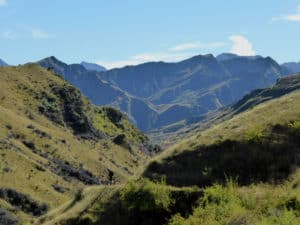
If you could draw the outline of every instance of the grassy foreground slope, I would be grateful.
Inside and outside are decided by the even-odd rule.
[[[71,200],[77,191],[89,185],[110,184],[125,182],[132,175],[139,174],[141,165],[147,160],[147,138],[129,122],[123,114],[111,108],[95,107],[76,89],[59,76],[34,64],[29,64],[24,66],[0,68],[0,207],[16,215],[24,223],[43,215],[52,210]]]
[[[170,148],[150,163],[140,179],[133,180],[124,185],[116,187],[107,198],[96,199],[82,214],[69,219],[61,220],[59,224],[66,225],[148,225],[153,224],[184,225],[300,225],[300,91],[296,90],[290,93],[255,106],[229,119],[195,135]]]
[[[255,224],[259,225],[268,224],[289,224],[293,225],[300,224],[300,194],[299,190],[300,180],[299,174],[300,160],[300,91],[296,90],[291,93],[255,106],[228,120],[214,126],[207,130],[200,132],[169,149],[150,164],[143,175],[153,180],[165,179],[167,184],[177,186],[198,186],[203,188],[204,192],[192,214],[187,217],[178,214],[173,216],[169,221],[169,225],[216,224]]]

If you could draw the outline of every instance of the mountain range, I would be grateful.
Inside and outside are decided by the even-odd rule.
[[[300,62],[296,63],[298,62],[290,62],[282,64],[283,67],[287,69],[293,73],[300,73]]]
[[[51,57],[38,62],[42,67],[34,63],[18,66],[0,67],[0,224],[11,225],[99,225],[134,225],[241,224],[299,224],[300,144],[300,75],[285,76],[291,72],[268,57],[243,57],[227,54],[216,57],[211,55],[199,56],[177,63],[154,62],[101,72],[91,71],[79,64],[69,65]],[[179,122],[160,128],[160,132],[174,128],[173,135],[156,134],[171,142],[162,154],[160,146],[151,145],[151,140],[131,123],[128,115],[145,120],[145,124],[149,125],[147,114],[143,105],[157,112],[156,119],[160,119],[160,112],[170,106],[200,104],[206,107],[212,100],[201,101],[201,93],[213,95],[221,103],[184,119],[184,131]],[[82,90],[95,97],[93,101],[108,102],[117,106],[122,102],[136,109],[140,114],[125,114],[109,106],[96,106],[67,80],[76,85],[81,85]],[[177,95],[170,95],[160,98],[168,88],[176,90]],[[124,82],[123,76],[134,81],[140,77],[136,73],[145,77],[137,82]],[[273,83],[267,87],[254,90],[248,89]],[[189,99],[185,92],[193,93],[194,98]],[[177,118],[176,110],[171,114]],[[137,84],[143,88],[137,90]],[[241,97],[242,92],[248,93]]]
[[[294,75],[290,76],[286,76],[278,79],[275,84],[267,88],[261,89],[257,89],[252,91],[248,94],[238,101],[232,104],[216,110],[209,112],[196,122],[187,120],[180,124],[176,124],[160,130],[154,132],[150,135],[152,139],[159,143],[163,146],[167,146],[173,143],[181,140],[186,139],[194,134],[208,129],[214,125],[220,124],[222,122],[230,119],[236,115],[251,109],[258,105],[271,100],[276,99],[295,91],[296,90],[300,90],[300,75]]]
[[[148,132],[161,129],[187,120],[197,122],[204,115],[210,111],[218,109],[231,104],[238,100],[251,91],[258,88],[263,88],[275,83],[278,78],[293,73],[289,67],[280,65],[270,57],[255,56],[247,57],[226,53],[215,57],[211,54],[207,55],[199,55],[176,63],[156,62],[150,62],[135,66],[127,66],[123,68],[109,70],[100,72],[88,70],[83,66],[79,64],[74,64],[68,65],[53,57],[46,58],[38,62],[41,66],[53,69],[57,74],[61,75],[68,81],[80,89],[95,105],[108,105],[113,106],[126,113],[131,120],[143,131]]]
[[[219,176],[213,178],[214,182],[225,182],[226,177],[234,177],[243,184],[251,182],[255,183],[255,179],[263,179],[265,182],[268,176],[274,176],[274,179],[279,179],[285,173],[293,173],[293,169],[284,170],[283,165],[285,162],[287,167],[292,168],[294,162],[298,165],[299,161],[295,160],[293,154],[299,154],[300,141],[295,137],[299,135],[299,125],[300,75],[293,75],[279,79],[276,84],[268,88],[255,90],[233,105],[217,112],[215,117],[210,117],[209,127],[204,127],[200,129],[191,130],[191,134],[189,138],[180,138],[174,142],[178,143],[169,148],[161,156],[151,163],[145,172],[145,176],[155,179],[159,179],[160,174],[166,179],[167,183],[175,186],[210,185],[210,176]],[[289,153],[285,151],[286,145],[290,142],[293,151]],[[247,149],[249,146],[239,144],[247,142],[251,147],[251,151],[258,151],[250,153]],[[250,177],[256,173],[261,173],[258,178]],[[275,168],[279,169],[278,172],[269,172]],[[286,161],[281,157],[288,157],[290,161]],[[248,166],[246,174],[241,173]],[[270,163],[262,163],[267,159]],[[205,170],[207,168],[207,173],[200,173]],[[255,167],[259,164],[261,164],[259,168]],[[223,181],[218,180],[221,176]],[[265,173],[265,177],[260,176]],[[257,164],[254,167],[252,163]],[[289,139],[285,139],[288,135]],[[201,124],[197,127],[200,128]]]

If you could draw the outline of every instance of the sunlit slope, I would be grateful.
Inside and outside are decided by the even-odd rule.
[[[119,183],[125,181],[128,177],[139,173],[141,167],[147,158],[147,137],[129,123],[126,117],[118,111],[111,108],[102,108],[94,106],[77,90],[60,77],[34,64],[24,66],[0,68],[0,206],[14,212],[22,221],[35,216],[39,216],[71,199],[77,190],[87,185]],[[30,203],[28,207],[24,202],[15,202],[18,196]],[[38,208],[37,212],[33,212],[33,208]],[[19,210],[11,210],[17,206]]]
[[[183,141],[169,149],[156,159],[152,161],[145,171],[142,178],[134,179],[123,185],[106,187],[102,189],[94,189],[93,194],[86,195],[87,192],[83,192],[72,207],[65,211],[61,208],[57,218],[47,215],[45,224],[78,225],[120,225],[147,225],[151,224],[164,225],[185,225],[204,224],[209,225],[230,224],[280,225],[285,224],[298,225],[300,221],[300,194],[299,189],[300,181],[299,177],[300,159],[300,91],[294,91],[288,94],[251,107],[239,114],[204,131],[197,133],[189,139]]]

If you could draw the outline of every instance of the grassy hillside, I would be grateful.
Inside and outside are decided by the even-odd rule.
[[[299,190],[300,144],[300,91],[295,91],[281,97],[258,105],[248,110],[193,136],[170,148],[151,163],[143,175],[154,181],[164,179],[168,185],[180,186],[195,186],[202,187],[204,192],[192,214],[187,217],[178,214],[173,216],[169,221],[169,225],[206,224],[290,224],[295,225],[300,223],[300,194]]]
[[[77,90],[60,77],[34,64],[24,66],[0,68],[0,207],[5,209],[18,216],[21,221],[27,222],[52,210],[70,201],[77,192],[88,185],[121,183],[125,181],[131,176],[139,174],[141,166],[148,159],[147,152],[148,142],[147,137],[129,123],[126,117],[118,111],[111,108],[95,107]]]
[[[110,195],[106,195],[93,201],[85,211],[78,216],[69,217],[61,220],[59,224],[66,225],[95,225],[99,224],[146,225],[154,224],[181,225],[194,225],[198,224],[213,225],[298,225],[300,221],[300,124],[300,91],[295,90],[287,95],[262,103],[239,114],[204,131],[200,132],[168,149],[150,163],[141,178],[130,181],[124,185],[110,187]]]
[[[79,91],[51,72],[34,65],[0,69],[0,97],[1,101],[0,134],[1,157],[0,180],[0,214],[15,224],[14,214],[25,224],[46,225],[153,225],[192,225],[196,224],[215,225],[223,224],[236,225],[298,225],[300,221],[300,94],[298,88],[280,97],[267,101],[259,101],[244,110],[225,118],[206,130],[198,132],[168,149],[149,163],[149,158],[145,153],[149,147],[147,138],[130,124],[124,115],[112,108],[101,108],[93,106]]]

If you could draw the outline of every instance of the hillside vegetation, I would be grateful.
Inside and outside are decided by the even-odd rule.
[[[121,186],[115,187],[108,198],[100,198],[93,202],[81,215],[61,221],[62,225],[95,225],[100,224],[145,225],[156,224],[179,225],[194,225],[198,224],[217,225],[298,225],[300,221],[300,132],[300,93],[297,89],[287,94],[251,107],[247,110],[232,117],[175,145],[150,162],[141,178],[132,180]]]
[[[298,225],[300,220],[300,93],[298,84],[299,76],[284,78],[271,88],[253,92],[237,103],[213,118],[214,123],[206,129],[193,130],[190,137],[172,146],[151,161],[149,154],[153,151],[159,151],[158,147],[150,146],[147,138],[128,121],[125,115],[110,107],[95,107],[76,89],[59,76],[34,64],[29,64],[24,66],[0,68],[0,86],[0,148],[1,152],[0,177],[0,211],[1,219],[17,225],[19,220],[21,224],[48,225],[182,225],[193,225],[197,224],[214,225]]]
[[[125,115],[112,108],[94,106],[75,88],[69,84],[62,78],[51,71],[34,64],[29,64],[24,66],[0,68],[0,207],[17,216],[21,222],[27,222],[45,214],[58,207],[72,200],[74,196],[88,185],[104,185],[121,183],[125,181],[131,176],[138,175],[141,167],[147,160],[149,153],[148,139],[128,121]]]

